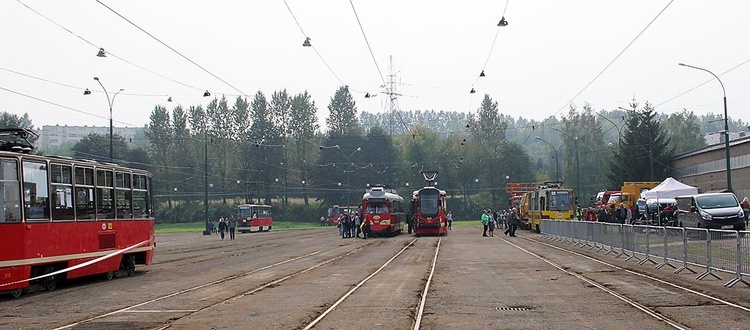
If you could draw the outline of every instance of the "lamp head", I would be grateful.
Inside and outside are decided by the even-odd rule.
[[[203,95],[204,97],[208,97],[212,95],[211,94],[208,90],[206,90]]]
[[[83,93],[83,95],[90,95],[91,93],[91,91],[87,88],[86,88]]]
[[[92,78],[97,81],[99,81],[99,78],[97,77]]]

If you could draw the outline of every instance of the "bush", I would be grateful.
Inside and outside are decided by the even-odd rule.
[[[326,215],[328,207],[321,202],[312,202],[308,205],[297,203],[289,203],[287,207],[283,207],[280,201],[277,203],[272,203],[275,221],[304,222],[308,222],[319,223],[319,218]]]

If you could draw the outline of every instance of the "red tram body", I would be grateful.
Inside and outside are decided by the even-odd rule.
[[[425,235],[443,235],[447,234],[447,203],[446,192],[433,187],[426,187],[413,192],[411,206],[411,222],[416,236]]]
[[[36,156],[17,152],[0,151],[0,204],[3,208],[0,216],[0,293],[9,293],[17,297],[35,286],[54,291],[59,280],[101,274],[110,279],[121,270],[130,275],[134,274],[136,264],[151,264],[155,248],[154,223],[152,209],[151,174],[146,171],[90,161],[73,160],[69,158]]]
[[[392,236],[400,234],[403,230],[404,216],[404,208],[403,203],[404,199],[392,190],[386,189],[382,186],[375,186],[363,195],[361,208],[362,212],[363,220],[370,224],[370,232],[375,236]]]

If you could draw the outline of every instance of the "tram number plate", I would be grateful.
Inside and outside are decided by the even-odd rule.
[[[734,225],[723,225],[722,224],[721,229],[733,229],[734,227]]]

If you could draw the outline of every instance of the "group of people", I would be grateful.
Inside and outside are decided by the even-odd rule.
[[[483,227],[483,237],[495,237],[494,232],[496,228],[505,229],[504,234],[511,237],[516,237],[515,233],[520,224],[520,218],[516,207],[507,210],[503,210],[495,212],[490,209],[484,210],[481,216],[481,220]]]
[[[611,204],[611,207],[601,206],[595,208],[593,207],[589,207],[584,211],[582,211],[580,206],[577,207],[576,212],[576,217],[580,220],[586,221],[605,222],[611,223],[632,224],[635,219],[632,210],[621,203],[618,208]]]
[[[359,214],[352,212],[353,213],[344,212],[339,216],[338,221],[338,226],[340,234],[343,238],[352,238],[354,237],[366,239],[368,236],[372,236],[370,229],[370,225],[369,221],[363,221]]]
[[[231,215],[227,218],[221,217],[218,221],[210,220],[211,228],[211,232],[214,233],[219,234],[223,241],[225,237],[225,232],[229,232],[229,239],[234,241],[235,237],[235,231],[237,226],[237,222],[233,215]]]

